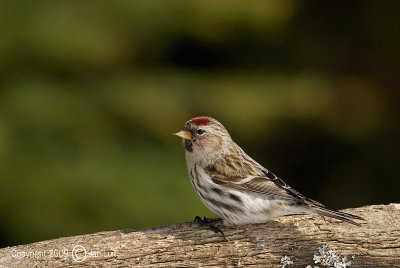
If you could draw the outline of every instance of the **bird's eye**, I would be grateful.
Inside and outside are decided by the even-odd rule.
[[[205,133],[205,130],[202,129],[198,129],[197,134],[201,135],[201,134]]]

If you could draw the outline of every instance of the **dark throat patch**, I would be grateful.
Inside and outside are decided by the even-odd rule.
[[[191,140],[185,140],[184,142],[185,146],[185,149],[189,152],[193,152],[193,145]]]

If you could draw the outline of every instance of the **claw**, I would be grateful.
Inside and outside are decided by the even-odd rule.
[[[197,216],[196,216],[194,220],[194,223],[198,223],[202,226],[207,226],[216,233],[220,233],[225,241],[227,241],[226,237],[222,230],[221,230],[217,227],[216,227],[212,224],[218,222],[222,221],[222,219],[217,219],[211,220],[211,221],[204,216],[203,219],[201,217]]]

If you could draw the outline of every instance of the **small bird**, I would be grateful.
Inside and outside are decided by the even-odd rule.
[[[301,214],[317,214],[334,218],[360,226],[351,219],[365,220],[358,216],[347,213],[330,210],[320,203],[304,196],[288,185],[281,179],[251,158],[233,141],[225,127],[218,121],[210,117],[200,116],[191,119],[185,123],[184,128],[173,134],[182,138],[185,149],[186,161],[189,177],[194,189],[205,206],[222,219],[225,225],[230,226],[249,224],[264,223],[273,218],[286,215]],[[213,231],[219,231],[225,237],[223,233],[218,228],[214,227]]]

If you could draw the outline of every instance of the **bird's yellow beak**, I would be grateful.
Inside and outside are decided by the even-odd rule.
[[[173,133],[173,134],[186,140],[191,140],[192,138],[192,134],[188,131],[184,130],[180,130],[180,131]]]

